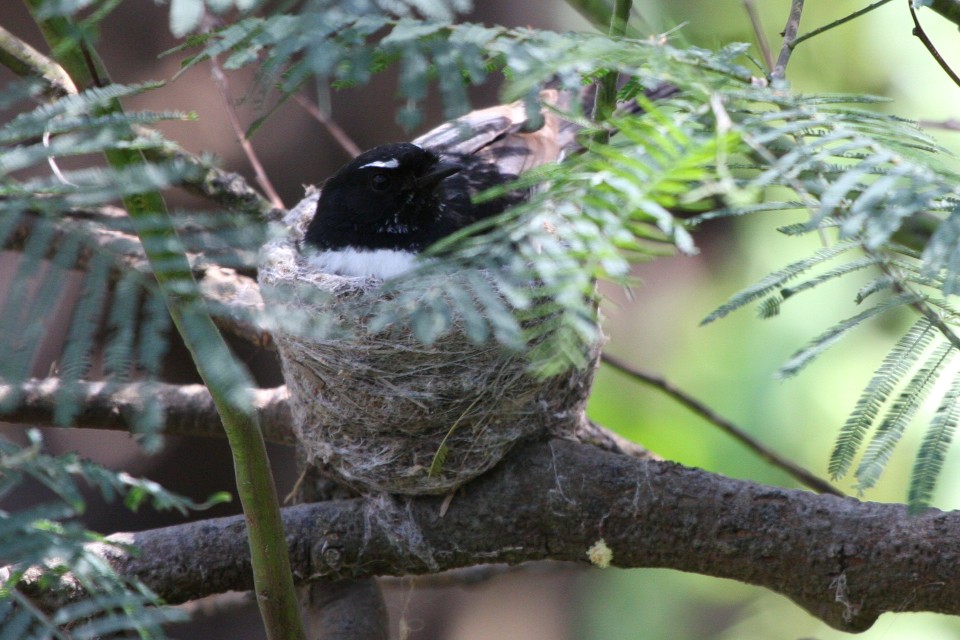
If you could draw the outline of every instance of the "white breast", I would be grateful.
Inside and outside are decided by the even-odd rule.
[[[323,250],[307,249],[307,262],[321,272],[346,276],[361,277],[375,276],[384,280],[398,276],[414,268],[417,263],[417,256],[413,252],[392,249],[360,250],[349,248],[334,250]]]

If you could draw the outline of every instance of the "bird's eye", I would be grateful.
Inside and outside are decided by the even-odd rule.
[[[389,187],[391,182],[390,177],[383,173],[375,173],[370,180],[370,184],[373,190],[380,192],[386,191]]]

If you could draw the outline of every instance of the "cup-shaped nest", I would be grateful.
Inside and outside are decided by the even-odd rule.
[[[481,344],[472,343],[461,323],[430,344],[419,342],[408,325],[399,323],[376,332],[366,331],[364,309],[372,309],[383,294],[380,280],[319,273],[302,256],[298,245],[315,206],[317,193],[311,193],[285,217],[289,235],[263,247],[259,277],[267,306],[279,319],[273,332],[290,394],[295,433],[310,462],[329,470],[345,483],[363,491],[409,494],[435,494],[449,492],[494,466],[519,441],[572,434],[585,419],[584,410],[600,349],[600,341],[591,347],[587,367],[544,379],[530,373],[526,354],[507,350],[491,340]],[[301,330],[284,329],[283,317],[312,316],[355,325],[349,336],[316,338]],[[326,295],[313,297],[290,292],[318,289]]]

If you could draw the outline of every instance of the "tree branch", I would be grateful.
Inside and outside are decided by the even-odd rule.
[[[282,200],[274,188],[249,139],[248,139],[234,107],[226,76],[215,56],[209,59],[211,67],[211,76],[222,98],[228,118],[243,152],[255,173],[257,181],[273,207],[280,209],[284,208]]]
[[[857,18],[886,4],[892,0],[878,0],[868,6],[853,12],[839,19],[817,28],[795,38],[792,45],[794,48],[802,42]]]
[[[831,626],[847,631],[865,631],[885,611],[929,611],[960,614],[960,558],[952,551],[960,545],[960,514],[932,510],[910,517],[903,505],[879,504],[760,485],[670,463],[611,454],[571,442],[557,440],[525,446],[490,473],[469,484],[440,518],[442,496],[402,499],[385,496],[301,505],[283,510],[296,579],[358,579],[375,575],[424,574],[489,562],[518,563],[546,558],[586,563],[586,551],[602,538],[613,553],[612,564],[619,567],[664,567],[747,582],[782,593]],[[112,535],[109,540],[133,544],[141,550],[136,558],[104,545],[102,552],[120,573],[138,577],[168,602],[177,603],[223,591],[251,588],[243,517],[236,516],[135,533]],[[20,587],[50,605],[52,594],[40,593],[28,579]]]
[[[845,495],[839,489],[788,459],[774,452],[744,430],[712,410],[705,404],[675,386],[667,380],[632,367],[614,356],[604,354],[601,361],[634,380],[659,390],[708,422],[716,426],[748,448],[761,458],[785,472],[802,484],[818,492],[841,496]]]
[[[63,238],[79,234],[84,238],[83,246],[72,268],[84,271],[93,255],[103,252],[111,254],[118,270],[136,270],[152,281],[154,276],[139,239],[130,229],[125,211],[116,207],[105,206],[91,210],[75,210],[65,213],[57,223],[48,254],[55,255]],[[251,320],[251,313],[263,305],[256,279],[233,270],[213,264],[209,256],[189,252],[187,255],[204,298],[214,306],[214,319],[220,329],[229,331],[255,345],[267,346],[272,343],[269,334]],[[27,215],[0,244],[0,250],[21,251],[38,223],[37,217]]]
[[[783,44],[777,62],[772,71],[771,78],[774,82],[785,80],[785,71],[794,47],[798,31],[804,3],[804,0],[792,0],[790,11],[786,25],[782,33],[783,39]]]
[[[20,77],[40,80],[44,85],[44,94],[49,98],[53,99],[78,93],[76,87],[69,76],[60,65],[41,53],[13,34],[0,26],[0,65],[4,66]]]
[[[773,71],[774,66],[774,62],[768,40],[762,28],[760,18],[753,0],[743,0],[744,7],[751,22],[755,37],[768,73]]]
[[[106,382],[71,382],[71,392],[77,394],[76,400],[82,408],[70,426],[77,428],[132,431],[132,417],[143,408],[144,398],[148,396],[157,402],[164,413],[164,434],[209,437],[223,437],[223,428],[209,392],[203,384],[178,385],[155,382],[144,382],[121,384]],[[0,385],[0,406],[4,406],[11,397],[19,398],[10,411],[0,412],[0,421],[41,426],[54,426],[55,407],[63,400],[58,398],[59,379],[31,380],[19,386]],[[267,442],[292,445],[296,442],[291,427],[291,419],[287,390],[285,386],[271,389],[254,389],[249,391]]]
[[[162,162],[177,160],[191,165],[199,170],[185,178],[179,186],[189,193],[209,200],[231,211],[243,213],[262,218],[275,218],[280,216],[281,211],[277,209],[255,189],[238,173],[226,171],[215,166],[205,159],[178,148],[154,148],[144,150],[144,157],[153,162]],[[157,134],[145,132],[144,136]]]
[[[163,434],[170,435],[205,437],[224,437],[222,427],[209,392],[203,384],[177,385],[158,382],[138,382],[122,384],[102,382],[71,382],[71,392],[77,394],[76,402],[83,407],[70,426],[74,428],[133,431],[135,423],[134,416],[142,407],[146,394],[156,401],[164,414]],[[21,385],[0,385],[0,407],[7,405],[12,409],[0,413],[0,421],[38,426],[54,426],[60,381],[56,378],[31,380]],[[277,444],[296,445],[296,440],[291,427],[292,420],[287,387],[283,386],[270,389],[253,389],[249,391],[266,441]],[[641,458],[656,457],[641,446],[591,421],[586,421],[575,435],[577,441],[609,452]],[[13,397],[19,398],[15,404],[8,401]]]
[[[933,43],[926,34],[921,25],[916,14],[912,0],[908,0],[908,5],[914,25],[912,34],[918,38],[941,68],[956,85],[960,87],[960,78],[947,63],[940,54]]]
[[[295,93],[291,96],[297,104],[320,124],[325,128],[328,133],[346,154],[348,158],[354,158],[362,153],[362,149],[355,143],[338,123],[324,113],[319,106],[299,93]]]

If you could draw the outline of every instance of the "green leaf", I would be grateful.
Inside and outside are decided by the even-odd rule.
[[[882,408],[895,389],[909,372],[913,365],[925,351],[935,336],[935,330],[926,318],[920,318],[889,352],[861,394],[853,410],[841,429],[829,461],[828,470],[833,479],[838,479],[846,474],[860,449],[866,433],[874,426]]]
[[[929,506],[937,480],[944,464],[946,454],[960,418],[960,377],[954,377],[948,389],[941,399],[936,414],[928,427],[915,460],[911,476],[908,498],[908,504],[912,513],[916,513]]]
[[[797,261],[765,277],[757,283],[734,295],[729,301],[718,308],[701,321],[702,326],[725,316],[731,312],[742,307],[750,302],[767,295],[774,291],[783,287],[785,283],[806,271],[858,246],[855,242],[844,242],[819,250],[809,257]]]
[[[907,425],[930,391],[941,370],[947,365],[955,353],[953,346],[946,342],[938,346],[929,356],[923,366],[918,369],[892,404],[874,434],[855,473],[858,490],[862,491],[874,486],[886,465],[895,447],[899,442]]]
[[[920,301],[921,297],[912,293],[904,293],[889,298],[859,313],[836,324],[818,336],[806,347],[796,352],[778,371],[778,375],[782,377],[789,377],[795,375],[815,358],[828,348],[836,343],[850,330],[861,325],[866,320],[889,310]]]
[[[138,634],[142,637],[163,637],[161,625],[184,619],[183,613],[159,606],[156,596],[135,580],[122,578],[88,545],[92,541],[103,541],[101,537],[87,531],[71,520],[85,508],[79,488],[80,480],[98,489],[108,500],[120,495],[138,503],[148,500],[157,508],[174,508],[184,511],[202,506],[168,492],[155,483],[112,471],[71,454],[53,457],[43,454],[39,431],[28,432],[29,447],[21,447],[0,437],[0,495],[8,495],[30,478],[51,489],[55,499],[47,503],[0,513],[0,564],[14,568],[11,580],[14,584],[21,576],[15,568],[31,566],[52,582],[64,571],[69,570],[85,589],[87,597],[58,608],[52,615],[46,616],[16,590],[0,588],[0,638],[75,638]],[[69,627],[68,633],[60,627]]]

